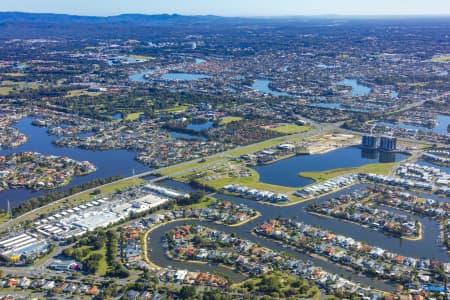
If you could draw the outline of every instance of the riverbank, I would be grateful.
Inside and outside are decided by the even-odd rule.
[[[350,168],[340,168],[323,171],[313,172],[300,172],[298,175],[302,177],[313,179],[315,183],[319,183],[333,178],[353,173],[372,173],[382,175],[389,175],[391,169],[400,164],[400,161],[395,163],[385,163],[369,164],[358,167]]]
[[[238,223],[230,225],[226,225],[225,223],[225,226],[232,227],[238,227],[250,222],[254,220],[255,220],[261,216],[261,213],[257,211],[256,215],[248,219]]]
[[[352,221],[350,220],[337,218],[332,216],[328,215],[321,214],[316,212],[308,211],[308,213],[320,217],[332,219],[342,222],[343,222],[355,225],[369,229],[373,230],[370,226]],[[420,226],[419,234],[417,237],[413,236],[412,237],[402,236],[398,236],[399,239],[403,239],[413,241],[418,241],[422,239],[422,224],[420,223],[419,222]],[[374,230],[388,236],[392,236],[395,237],[395,235],[393,235],[388,232],[387,233],[383,231],[375,230]]]
[[[143,249],[144,253],[144,258],[145,260],[149,265],[159,269],[162,268],[150,260],[148,256],[148,235],[155,230],[163,226],[165,226],[171,223],[177,222],[188,221],[203,221],[210,222],[210,220],[202,218],[180,218],[176,219],[161,223],[154,226],[145,232],[144,237],[144,245]],[[258,218],[261,216],[261,212],[257,212],[256,215],[248,219],[238,223],[230,225],[221,223],[219,223],[213,222],[217,225],[221,225],[232,228],[241,226]],[[198,261],[194,261],[194,262],[199,263]]]
[[[154,231],[155,230],[163,226],[167,225],[171,223],[185,221],[198,220],[194,218],[182,218],[178,219],[172,220],[155,225],[145,232],[144,237],[144,245],[143,249],[144,255],[144,259],[149,265],[150,266],[157,270],[163,269],[165,267],[158,266],[158,265],[149,259],[148,254],[148,243],[149,243],[148,239],[148,235]]]

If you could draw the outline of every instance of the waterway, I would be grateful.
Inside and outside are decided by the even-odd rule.
[[[332,69],[340,67],[341,66],[335,65],[319,64],[315,66],[322,69]]]
[[[114,120],[122,120],[123,118],[123,114],[121,113],[117,113],[113,115],[112,118]]]
[[[169,134],[171,138],[186,140],[192,140],[207,141],[207,138],[201,135],[193,135],[176,131],[169,131]]]
[[[179,139],[188,140],[194,140],[207,141],[206,137],[202,135],[197,135],[176,131],[169,131],[170,137]],[[212,127],[213,127],[214,123],[215,122],[209,121],[205,121],[207,122],[199,123],[189,123],[185,128],[193,131],[199,133],[203,131],[206,131]]]
[[[130,64],[143,62],[146,60],[141,60],[129,57],[123,56],[116,56],[118,57],[114,57],[109,60],[108,61],[108,65],[111,66],[119,65],[123,63],[128,64]]]
[[[450,123],[450,116],[448,115],[439,115],[436,119],[436,120],[438,124],[433,128],[427,128],[422,126],[418,126],[414,125],[401,123],[379,122],[378,122],[374,124],[390,127],[406,129],[422,131],[428,132],[432,132],[440,134],[447,135],[449,134],[447,130],[448,127]]]
[[[431,167],[437,168],[447,173],[448,174],[450,174],[450,167],[442,166],[443,165],[434,164],[430,162],[428,162],[424,160],[421,160],[417,161],[417,164],[426,166]]]
[[[450,261],[446,251],[442,249],[440,245],[436,244],[436,239],[439,233],[439,227],[436,221],[414,215],[415,219],[420,220],[423,224],[424,235],[422,240],[416,241],[406,240],[391,236],[387,236],[377,231],[364,227],[343,221],[310,214],[305,211],[305,207],[312,203],[321,203],[331,198],[350,193],[354,191],[366,187],[371,186],[373,184],[361,183],[328,195],[322,196],[310,201],[308,201],[291,206],[277,207],[263,203],[223,194],[215,194],[216,198],[223,199],[246,205],[259,211],[263,216],[242,226],[233,228],[236,234],[243,235],[250,231],[257,225],[272,218],[280,217],[292,218],[296,217],[304,223],[322,227],[333,232],[354,238],[355,240],[364,241],[371,245],[380,247],[399,254],[419,258],[424,257],[433,258],[433,257],[445,262]],[[185,184],[170,180],[161,181],[161,185],[182,191],[186,189],[192,192],[192,188]],[[421,197],[430,198],[442,201],[437,195],[433,195],[408,191],[408,193]]]
[[[148,82],[144,75],[151,74],[155,71],[153,69],[149,69],[143,71],[139,73],[129,75],[128,77],[130,81],[140,82],[143,83]],[[210,76],[203,74],[182,73],[169,73],[162,76],[163,79],[177,79],[175,78],[169,78],[171,77],[177,77],[179,76],[174,76],[172,75],[177,74],[182,77],[186,77],[186,76],[184,76],[179,74],[190,75],[196,75],[194,77],[198,77],[199,76],[203,78],[193,78],[192,79],[192,76],[187,76],[187,77],[191,77],[191,78],[189,79],[180,79],[183,80],[189,80],[198,79],[209,78]],[[195,64],[199,64],[203,63],[208,61],[207,60],[198,58],[195,58]],[[164,76],[168,77],[168,78],[164,78]]]
[[[345,107],[341,104],[343,103],[335,102],[314,102],[307,105],[314,107],[318,107],[332,109],[337,109],[346,111],[363,112],[367,112],[367,110],[359,108],[354,108],[347,106]]]
[[[231,228],[206,222],[193,221],[225,232],[229,234],[233,233],[241,237],[269,248],[282,252],[286,252],[304,261],[312,261],[314,265],[321,267],[327,271],[349,277],[358,282],[387,291],[392,291],[392,286],[384,282],[357,275],[330,262],[307,256],[289,248],[283,247],[271,240],[256,236],[251,233],[256,226],[269,219],[278,217],[295,218],[307,224],[318,226],[336,233],[351,237],[357,240],[364,241],[371,245],[380,247],[397,254],[419,258],[436,258],[444,262],[450,262],[446,251],[442,249],[440,245],[435,242],[439,232],[439,227],[436,221],[414,215],[414,219],[419,220],[423,226],[423,239],[418,241],[403,240],[392,236],[387,236],[380,232],[364,227],[334,219],[327,218],[307,213],[304,209],[310,203],[320,203],[332,197],[337,197],[367,186],[372,184],[359,184],[326,196],[292,206],[284,207],[275,207],[262,203],[228,195],[216,194],[215,197],[221,199],[247,205],[252,208],[257,210],[263,215],[257,219],[238,227]],[[162,248],[158,245],[153,244],[149,256],[151,260],[162,266],[170,265],[179,268],[191,270],[199,270],[213,272],[217,270],[215,266],[202,265],[201,270],[198,265],[184,262],[174,262],[166,257]],[[181,221],[160,227],[150,235],[151,239],[157,241],[170,229],[185,223]],[[170,180],[164,180],[161,184],[178,190],[195,191],[189,185]],[[234,274],[223,272],[235,279]],[[420,196],[428,196],[423,194],[410,193]],[[435,195],[427,195],[434,199]]]
[[[382,163],[399,161],[405,159],[407,155],[399,153],[388,153],[361,149],[357,147],[345,147],[322,154],[304,155],[299,155],[286,159],[278,161],[272,164],[253,167],[260,174],[260,181],[271,184],[293,187],[301,187],[313,183],[313,179],[297,176],[301,172],[310,172],[321,171],[339,168],[357,167],[367,164],[383,162]]]
[[[207,121],[203,123],[191,123],[186,126],[186,129],[193,130],[191,131],[199,132],[207,130],[213,127],[214,123],[213,121]]]
[[[353,97],[366,96],[370,94],[371,90],[371,88],[363,85],[358,82],[357,80],[353,79],[345,79],[339,82],[336,84],[348,86],[352,88],[351,94],[349,94]]]
[[[309,106],[325,108],[332,109],[337,109],[341,110],[343,109],[341,103],[335,102],[316,102],[308,104]]]
[[[55,147],[52,143],[57,137],[48,135],[46,128],[31,126],[32,118],[23,118],[14,126],[27,135],[29,139],[25,144],[17,148],[4,150],[0,150],[0,155],[4,155],[16,152],[32,151],[50,155],[66,156],[79,161],[90,161],[96,166],[97,171],[85,176],[74,177],[72,181],[65,187],[60,189],[65,189],[95,179],[118,175],[129,176],[133,174],[133,168],[136,173],[144,172],[150,170],[148,167],[138,162],[134,159],[135,153],[130,151],[120,150],[98,151],[86,150],[75,148],[61,148]],[[7,208],[7,203],[6,199],[10,201],[12,208],[29,199],[50,192],[48,191],[34,191],[27,189],[10,189],[0,193],[0,208]]]
[[[397,91],[391,91],[390,96],[392,98],[398,98],[399,94]]]
[[[207,62],[207,60],[199,58],[195,58],[195,64],[200,64],[206,62]]]
[[[130,81],[131,81],[139,82],[144,83],[149,81],[145,78],[145,75],[150,74],[152,74],[154,71],[150,69],[139,73],[133,74],[128,77]]]
[[[183,73],[167,73],[163,75],[162,74],[161,79],[167,80],[184,81],[186,81],[198,80],[203,79],[210,78],[210,76],[205,74]]]
[[[253,89],[258,91],[276,96],[289,96],[289,93],[284,92],[280,92],[272,89],[269,87],[271,80],[267,79],[256,79],[252,85],[252,87]]]

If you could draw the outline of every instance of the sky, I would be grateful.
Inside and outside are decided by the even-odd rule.
[[[0,11],[46,12],[55,13],[64,13],[80,15],[109,16],[127,13],[157,14],[164,13],[177,13],[187,15],[204,15],[208,14],[224,16],[291,16],[324,15],[334,14],[339,15],[450,15],[450,0],[0,0]]]

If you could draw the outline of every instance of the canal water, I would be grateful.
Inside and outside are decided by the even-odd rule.
[[[387,122],[378,122],[374,124],[390,127],[406,129],[414,130],[418,130],[426,132],[432,132],[445,135],[449,135],[448,131],[447,129],[450,124],[450,116],[446,115],[440,115],[435,119],[438,123],[435,127],[430,129],[425,127],[408,124],[398,123],[398,124]]]
[[[338,82],[337,84],[351,87],[352,89],[351,94],[350,94],[352,97],[365,96],[369,95],[371,91],[371,88],[363,85],[358,82],[357,80],[353,79],[345,79],[343,80]]]
[[[192,130],[198,132],[204,131],[209,129],[213,127],[214,123],[215,122],[209,121],[201,123],[191,123],[186,126],[186,129]]]
[[[82,161],[86,160],[91,162],[96,166],[97,171],[85,176],[74,177],[73,179],[64,189],[95,179],[118,175],[129,176],[133,174],[133,168],[136,173],[146,172],[151,169],[138,162],[134,158],[136,153],[123,150],[95,151],[75,148],[61,148],[55,147],[51,142],[57,138],[54,136],[48,136],[46,128],[31,126],[32,118],[23,118],[14,126],[24,133],[28,136],[28,142],[17,148],[4,150],[0,150],[0,155],[5,155],[16,152],[32,151],[50,155],[66,156],[76,160]],[[48,191],[34,191],[26,189],[10,189],[0,193],[0,208],[6,208],[8,199],[13,207],[29,199],[50,192]]]
[[[417,164],[426,166],[431,167],[437,168],[449,174],[450,174],[450,167],[443,166],[431,163],[424,160],[419,160],[417,163]]]
[[[233,233],[240,237],[281,252],[286,252],[301,260],[314,262],[313,264],[333,273],[338,274],[364,284],[383,290],[392,291],[393,287],[385,282],[358,275],[330,262],[307,256],[288,247],[284,247],[271,240],[252,235],[252,230],[258,225],[269,219],[278,217],[295,218],[307,224],[311,224],[339,234],[351,237],[357,240],[364,241],[371,245],[380,247],[397,254],[419,258],[436,258],[443,262],[450,262],[446,251],[436,241],[439,231],[439,227],[436,221],[414,215],[414,219],[419,220],[423,226],[423,239],[418,241],[403,240],[392,236],[387,236],[380,232],[336,219],[332,219],[310,214],[305,211],[305,207],[311,203],[320,203],[332,197],[336,197],[371,185],[369,184],[359,184],[340,191],[307,202],[285,207],[276,207],[262,203],[228,195],[216,194],[217,198],[243,204],[259,211],[263,216],[239,227],[231,228],[206,222],[193,221],[192,223],[200,223],[212,228],[223,231],[229,234]],[[165,266],[171,265],[178,268],[214,272],[217,268],[214,266],[202,265],[201,270],[198,265],[184,262],[174,262],[166,257],[160,245],[155,243],[149,255],[150,259],[160,265]],[[158,241],[168,230],[187,222],[181,221],[163,226],[152,232],[150,236],[153,241]],[[165,180],[160,184],[176,189],[194,191],[189,185],[170,180]],[[223,272],[235,280],[239,280],[231,270]],[[431,198],[436,198],[433,194]],[[417,196],[426,196],[421,194]]]
[[[289,93],[284,92],[280,92],[272,89],[269,87],[271,80],[267,79],[256,79],[252,85],[252,87],[253,89],[258,91],[276,96],[289,96]]]
[[[205,74],[185,73],[167,73],[163,75],[162,74],[161,78],[166,80],[185,81],[189,81],[203,79],[210,78],[210,76]]]
[[[211,76],[205,74],[185,73],[167,73],[163,75],[162,74],[161,79],[167,80],[182,81],[188,81],[204,79],[210,78]],[[144,77],[144,76],[148,74],[152,74],[154,70],[145,70],[145,71],[138,73],[130,75],[129,76],[129,80],[144,83],[149,81]]]
[[[138,73],[129,75],[128,77],[130,81],[140,82],[143,83],[148,82],[148,81],[144,76],[148,74],[152,74],[154,71],[151,69]]]
[[[382,162],[384,163],[391,162],[400,161],[406,158],[407,154],[381,152],[374,150],[367,150],[356,147],[347,147],[328,152],[323,154],[303,155],[299,155],[286,159],[278,161],[272,164],[253,167],[260,174],[260,181],[271,184],[292,187],[301,187],[313,183],[312,179],[299,176],[299,172],[311,172],[328,170],[340,168],[347,168]]]
[[[194,135],[186,133],[175,131],[169,131],[169,134],[171,138],[184,140],[199,141],[207,141],[207,138],[203,136],[199,135]]]
[[[199,58],[195,58],[195,64],[200,64],[206,62],[207,62],[207,60]]]
[[[439,227],[436,221],[414,215],[414,218],[421,221],[423,225],[424,235],[422,240],[416,241],[403,240],[392,236],[387,236],[377,231],[350,223],[335,219],[328,218],[310,214],[305,211],[306,206],[313,203],[321,203],[333,197],[338,197],[369,186],[374,186],[371,184],[362,183],[347,188],[331,194],[319,197],[313,200],[290,206],[279,207],[238,197],[216,193],[215,197],[220,199],[229,200],[240,204],[244,204],[259,211],[263,216],[242,226],[233,228],[236,234],[248,236],[247,232],[251,231],[256,225],[273,218],[281,217],[290,218],[295,218],[307,224],[318,226],[336,233],[351,237],[357,240],[364,241],[371,245],[380,247],[402,255],[418,258],[424,257],[435,258],[445,262],[450,262],[447,252],[436,242],[439,232]],[[195,191],[192,187],[182,183],[171,180],[165,180],[159,183],[167,187],[182,191],[184,190],[192,192]],[[430,198],[440,201],[446,201],[436,195],[433,195],[408,191],[408,193],[421,197]]]
[[[175,131],[170,131],[169,133],[171,138],[174,138],[186,140],[192,140],[205,141],[209,140],[205,136],[201,135],[196,135],[183,132]],[[199,123],[189,123],[186,127],[186,129],[199,133],[203,131],[206,131],[214,126],[214,122],[210,121],[205,121],[207,122]]]

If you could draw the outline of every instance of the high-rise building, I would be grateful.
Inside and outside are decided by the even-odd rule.
[[[376,149],[378,146],[378,138],[375,136],[369,135],[365,135],[363,136],[362,137],[362,146],[366,148]]]
[[[397,140],[395,137],[390,137],[384,136],[380,138],[380,144],[379,149],[383,151],[392,151],[396,150],[397,146],[396,144]]]

